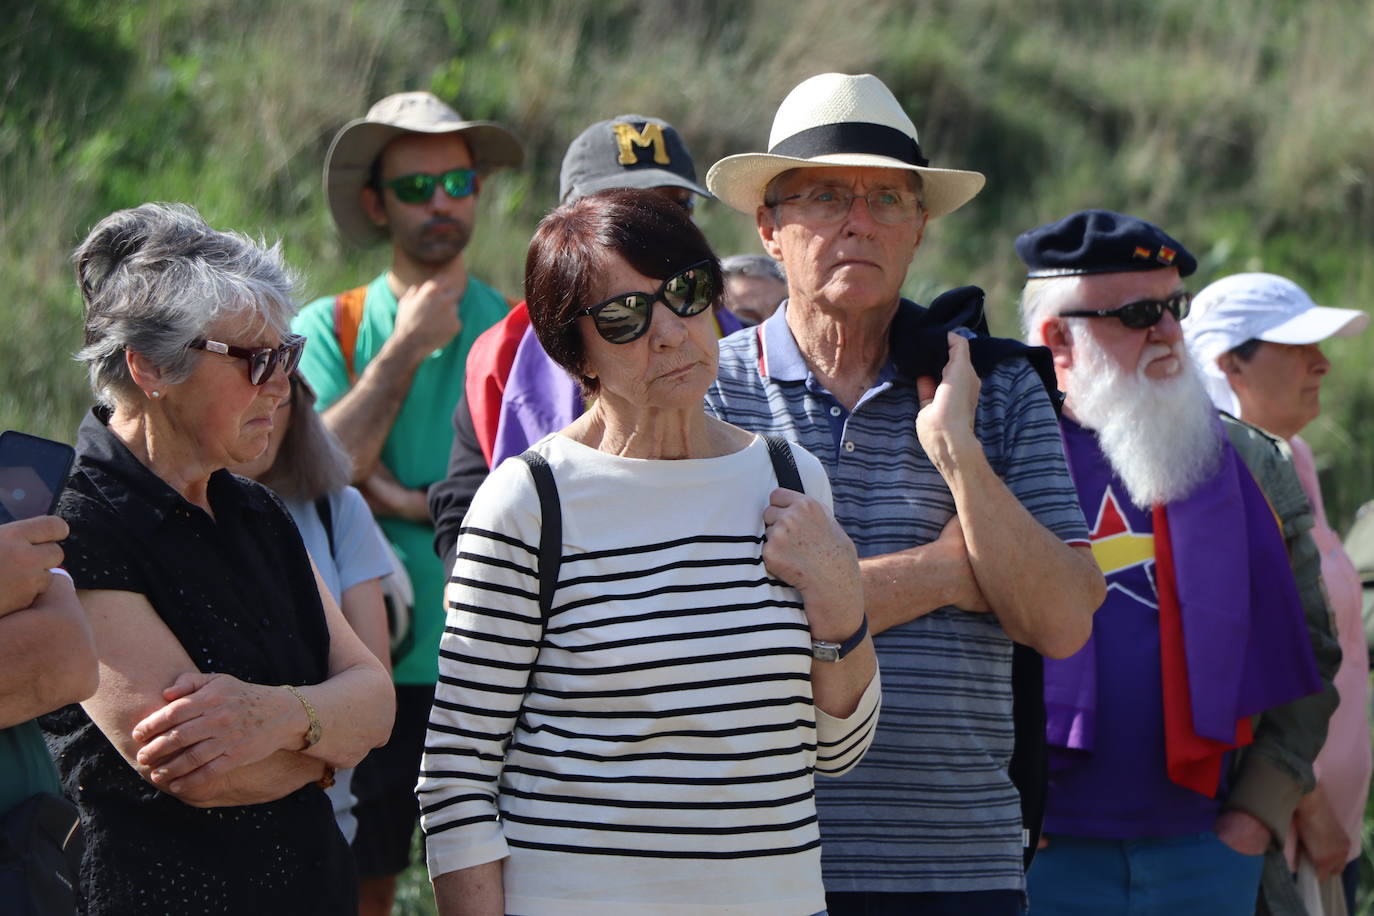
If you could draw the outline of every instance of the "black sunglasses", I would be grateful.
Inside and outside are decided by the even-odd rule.
[[[717,294],[709,260],[703,260],[665,279],[656,292],[626,292],[610,298],[577,313],[592,317],[597,331],[607,341],[614,344],[624,344],[634,341],[646,333],[650,325],[654,303],[659,301],[680,317],[690,317],[700,313],[713,303]]]
[[[1162,318],[1166,311],[1173,314],[1177,320],[1181,321],[1189,315],[1192,293],[1182,292],[1165,299],[1144,299],[1131,302],[1111,310],[1069,310],[1058,313],[1063,317],[1105,317],[1118,319],[1129,329],[1145,329],[1156,325]]]
[[[199,339],[189,344],[190,348],[203,350],[245,360],[248,364],[248,375],[251,385],[260,386],[269,380],[278,366],[289,376],[299,364],[306,338],[301,335],[290,334],[283,338],[282,343],[277,348],[243,348],[208,339]]]

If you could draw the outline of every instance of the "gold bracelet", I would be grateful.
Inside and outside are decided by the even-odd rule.
[[[304,695],[294,686],[285,684],[281,686],[291,692],[302,705],[307,713],[309,725],[305,737],[305,749],[314,746],[320,740],[322,728],[320,720],[314,707]]]

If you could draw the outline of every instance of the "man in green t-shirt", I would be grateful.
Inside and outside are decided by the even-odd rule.
[[[523,162],[519,141],[500,124],[466,120],[429,92],[406,92],[383,98],[361,119],[350,122],[334,137],[325,166],[326,197],[341,237],[358,245],[391,243],[391,267],[366,286],[309,303],[296,318],[292,329],[309,337],[300,368],[316,392],[324,420],[354,459],[354,477],[410,576],[415,598],[410,642],[393,661],[398,711],[390,742],[366,758],[354,776],[358,830],[354,848],[360,875],[360,912],[390,913],[397,875],[408,865],[411,837],[419,813],[413,796],[437,671],[437,649],[444,622],[443,592],[446,573],[430,547],[433,531],[427,516],[426,488],[445,475],[452,434],[450,419],[463,389],[465,363],[472,340],[507,313],[508,301],[468,272],[463,253],[474,229],[477,196],[487,175]]]

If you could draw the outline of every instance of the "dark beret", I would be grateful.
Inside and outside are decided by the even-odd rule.
[[[1197,266],[1196,259],[1177,241],[1149,222],[1131,216],[1104,210],[1085,210],[1070,215],[1058,221],[1026,231],[1016,238],[1015,248],[1018,255],[1028,267],[1028,278],[1155,270],[1174,266],[1183,278],[1193,273]]]

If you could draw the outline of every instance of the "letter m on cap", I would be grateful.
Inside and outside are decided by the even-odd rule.
[[[619,150],[618,163],[622,165],[635,165],[638,161],[638,156],[633,147],[647,148],[652,146],[654,151],[653,162],[664,166],[670,163],[661,126],[655,123],[645,123],[643,130],[637,130],[632,124],[618,123],[612,126],[617,139]]]

